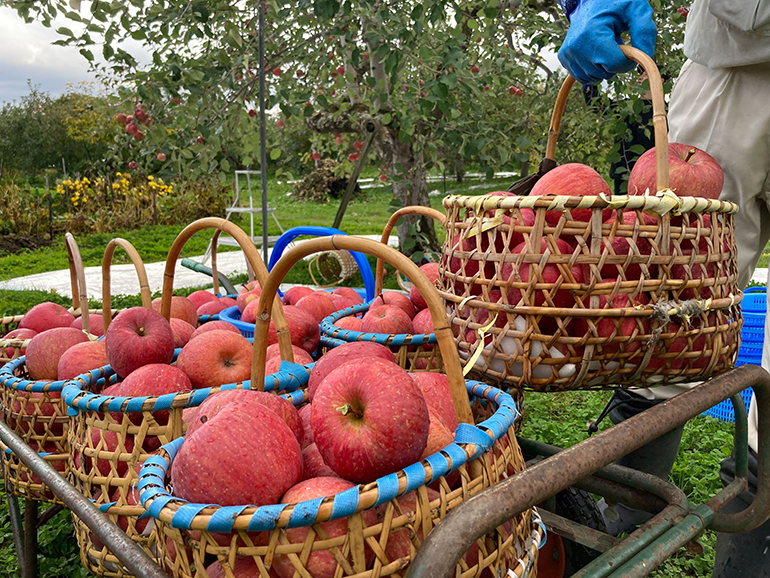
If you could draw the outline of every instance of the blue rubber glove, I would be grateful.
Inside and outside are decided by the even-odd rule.
[[[635,63],[624,56],[617,45],[622,44],[621,33],[625,31],[630,32],[632,46],[653,57],[657,30],[652,18],[652,10],[647,0],[562,0],[562,4],[571,24],[564,42],[558,53],[559,61],[577,81],[583,84],[598,83],[619,73],[627,72],[633,69]]]

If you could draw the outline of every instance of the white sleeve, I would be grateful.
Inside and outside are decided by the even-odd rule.
[[[766,35],[770,35],[770,0],[709,0],[709,12],[718,19],[745,32],[757,32]]]

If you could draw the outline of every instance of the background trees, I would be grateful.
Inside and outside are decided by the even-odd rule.
[[[553,1],[494,0],[450,2],[443,0],[271,0],[266,2],[267,108],[277,107],[286,130],[295,130],[299,122],[314,132],[309,138],[312,150],[336,151],[342,159],[355,150],[339,148],[364,139],[363,123],[373,119],[381,127],[374,142],[376,163],[392,184],[394,196],[401,204],[427,204],[426,171],[450,163],[455,170],[467,163],[486,171],[509,169],[526,173],[541,158],[550,110],[563,73],[554,69],[554,56],[568,25]],[[153,123],[141,127],[144,137],[140,142],[125,133],[115,137],[114,148],[118,159],[164,174],[218,175],[242,166],[254,166],[259,160],[258,124],[254,111],[257,95],[257,4],[227,0],[143,0],[83,3],[55,0],[44,4],[29,0],[10,1],[22,17],[50,23],[52,17],[64,13],[74,26],[58,28],[62,43],[79,46],[84,57],[96,63],[94,55],[100,53],[107,65],[93,64],[103,78],[111,80],[120,104],[113,112],[131,114],[140,102]],[[605,169],[615,141],[625,133],[625,113],[639,114],[639,104],[588,108],[578,96],[572,97],[559,148],[559,156]],[[683,58],[678,50],[684,19],[670,0],[652,0],[660,30],[658,61],[675,73]],[[280,136],[280,129],[269,144],[268,158],[275,163],[297,155],[296,147]],[[148,66],[138,66],[138,56],[127,52],[122,41],[130,38],[143,42],[152,59]],[[643,88],[624,78],[605,88],[614,98],[640,92]],[[431,244],[436,244],[431,222],[405,222],[398,228],[401,239],[415,223]],[[352,138],[334,138],[348,132]]]

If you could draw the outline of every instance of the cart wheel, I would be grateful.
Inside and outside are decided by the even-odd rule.
[[[570,520],[606,533],[606,525],[595,501],[590,493],[571,487],[555,495],[555,513]],[[563,576],[568,577],[600,556],[600,553],[588,547],[562,538],[565,555],[565,568]]]

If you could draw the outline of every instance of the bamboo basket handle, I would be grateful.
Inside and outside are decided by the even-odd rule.
[[[455,410],[459,421],[465,423],[474,423],[461,365],[453,334],[449,326],[444,306],[435,287],[430,283],[424,273],[407,257],[391,248],[376,241],[358,237],[342,235],[335,235],[306,241],[286,252],[274,266],[265,284],[261,295],[255,328],[253,371],[257,372],[252,383],[263,384],[264,380],[268,332],[270,321],[270,312],[277,290],[287,273],[300,259],[311,254],[326,251],[339,250],[356,251],[375,256],[394,266],[408,276],[418,288],[425,299],[431,312],[436,337],[449,382]]]
[[[207,229],[215,229],[228,234],[236,240],[244,252],[247,262],[254,271],[263,291],[268,278],[268,271],[255,246],[247,234],[235,224],[224,219],[216,217],[206,217],[193,222],[183,229],[175,239],[169,251],[166,262],[163,282],[161,308],[161,314],[169,321],[170,315],[175,266],[182,249],[188,240],[197,232]],[[294,361],[291,339],[288,326],[280,300],[272,304],[281,358],[290,362]],[[259,388],[263,389],[264,374],[260,380],[255,381],[256,371],[253,365],[251,376],[253,386],[257,383]],[[255,333],[254,348],[258,345]],[[265,334],[265,347],[267,347],[267,334]]]
[[[656,184],[658,192],[669,187],[668,140],[663,85],[661,77],[657,67],[653,60],[643,52],[630,46],[620,45],[621,50],[627,58],[636,62],[643,67],[648,76],[652,98],[653,122],[656,156]],[[567,76],[559,92],[554,108],[551,119],[545,156],[549,159],[555,160],[556,145],[560,124],[569,92],[575,81],[573,77]]]
[[[417,214],[430,217],[438,221],[443,227],[445,224],[446,216],[439,211],[431,208],[417,205],[419,206],[410,206],[401,208],[394,212],[389,219],[383,231],[380,242],[387,245],[392,231],[401,217],[407,215],[412,215]],[[379,295],[382,291],[384,271],[384,263],[382,258],[378,258],[376,263],[375,282],[375,296]]]
[[[212,237],[211,244],[211,265],[213,284],[213,291],[215,295],[219,296],[219,287],[217,263],[217,245],[218,239],[221,233],[221,229],[216,229]]]
[[[135,248],[130,242],[122,238],[113,238],[106,246],[102,261],[102,298],[103,320],[104,332],[106,333],[112,318],[111,299],[111,267],[114,254],[116,249],[120,247],[127,253],[133,264],[139,281],[142,306],[149,309],[152,309],[151,294],[148,279],[143,261]]]
[[[87,290],[83,265],[78,246],[72,234],[68,232],[65,235],[65,243],[68,255],[68,261],[69,265],[73,306],[73,310],[80,309],[82,321],[82,327],[86,332],[90,333],[90,321]]]

